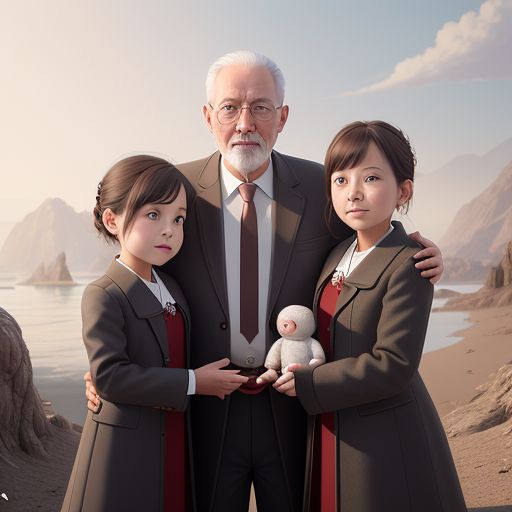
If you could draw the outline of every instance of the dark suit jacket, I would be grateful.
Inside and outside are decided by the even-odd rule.
[[[83,336],[89,359],[93,381],[102,399],[102,406],[98,413],[88,412],[75,462],[62,508],[63,512],[158,511],[162,509],[163,485],[163,451],[165,444],[165,411],[161,409],[184,411],[188,403],[187,389],[189,376],[187,369],[165,369],[169,359],[166,329],[161,305],[144,283],[125,267],[114,261],[104,276],[89,285],[84,292],[82,302]],[[172,278],[162,273],[162,279],[177,302],[185,320],[188,348],[189,318],[188,307],[180,289]]]
[[[364,260],[349,276],[338,298],[331,328],[332,361],[314,369],[302,369],[296,372],[296,389],[299,400],[310,415],[334,411],[337,442],[339,510],[363,512],[457,512],[466,510],[457,476],[444,431],[433,404],[417,370],[422,353],[434,287],[421,277],[412,257],[418,250],[418,245],[407,236],[400,223],[394,223],[395,228]],[[318,281],[315,297],[315,312],[321,290],[352,241],[352,237],[334,248],[327,260]]]
[[[192,323],[191,360],[193,368],[230,355],[230,325],[228,308],[222,213],[222,203],[219,170],[220,156],[218,152],[205,159],[177,166],[190,182],[187,218],[185,225],[185,242],[181,251],[165,270],[170,272],[186,291],[190,306]],[[275,150],[272,154],[274,175],[273,181],[274,235],[267,323],[267,350],[279,336],[275,325],[277,316],[281,309],[290,304],[300,304],[311,307],[315,283],[326,255],[336,242],[327,229],[324,219],[325,193],[323,168],[319,164],[279,154]],[[191,406],[198,510],[209,511],[215,491],[229,405],[229,396],[224,402],[214,397],[194,396]],[[306,435],[306,415],[298,401],[271,390],[271,401],[287,486],[283,491],[288,493],[296,511],[301,507],[304,474]],[[339,224],[333,228],[347,237],[349,230]]]

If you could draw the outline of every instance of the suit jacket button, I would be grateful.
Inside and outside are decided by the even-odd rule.
[[[220,322],[220,327],[222,330],[226,330],[227,328],[227,324],[226,322],[222,322],[221,324]]]

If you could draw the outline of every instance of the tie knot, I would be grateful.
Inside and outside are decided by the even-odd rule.
[[[239,185],[238,189],[241,196],[244,202],[249,202],[253,201],[254,196],[257,186],[253,183],[243,183]]]

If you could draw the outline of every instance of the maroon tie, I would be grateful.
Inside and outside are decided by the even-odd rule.
[[[257,186],[252,183],[243,183],[238,188],[240,194],[244,202],[241,218],[240,247],[240,330],[250,344],[258,332],[258,239],[257,218],[255,206],[253,200]]]

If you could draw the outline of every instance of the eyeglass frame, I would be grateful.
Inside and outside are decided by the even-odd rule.
[[[224,126],[232,124],[238,122],[241,116],[244,109],[248,109],[254,121],[267,122],[273,117],[271,117],[267,120],[258,120],[254,114],[251,109],[253,105],[259,102],[255,102],[254,104],[237,107],[238,111],[238,115],[232,121],[228,122],[221,122],[219,118],[220,109],[216,109],[212,106],[210,102],[206,102],[212,111],[216,113],[217,120],[220,124]],[[281,109],[284,105],[283,104],[277,107],[273,105],[272,106],[274,110],[274,115],[277,110]]]

